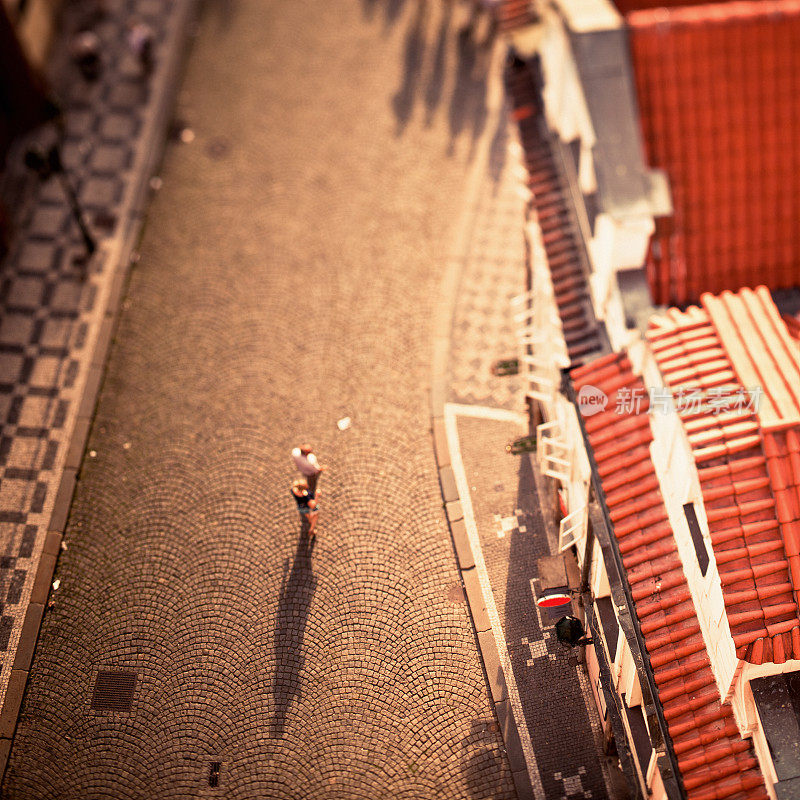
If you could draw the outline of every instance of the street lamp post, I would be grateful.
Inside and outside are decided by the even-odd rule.
[[[31,148],[25,153],[24,160],[26,167],[37,174],[43,182],[55,174],[61,185],[69,204],[72,216],[80,231],[87,257],[91,258],[96,250],[96,243],[87,225],[74,188],[65,170],[58,145],[54,144],[46,151],[36,148]]]

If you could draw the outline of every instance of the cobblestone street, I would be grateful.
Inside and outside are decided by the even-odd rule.
[[[485,104],[490,51],[458,35],[450,4],[365,1],[361,4],[208,2],[189,62],[177,112],[195,138],[169,148],[129,288],[57,569],[60,587],[44,620],[3,789],[7,798],[163,797],[290,798],[512,798],[516,794],[459,578],[442,502],[430,434],[431,317],[470,165],[479,142],[495,136]],[[314,544],[303,538],[289,486],[294,474],[288,451],[302,440],[312,441],[329,471],[322,477],[320,523]],[[103,693],[103,673],[130,673],[113,696]]]

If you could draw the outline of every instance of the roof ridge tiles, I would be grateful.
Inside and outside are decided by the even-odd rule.
[[[625,518],[625,522],[620,521],[614,525],[618,536],[625,536],[629,535],[645,526],[653,525],[668,519],[667,514],[662,502],[661,508],[657,506],[645,511],[641,511]]]
[[[670,726],[670,732],[674,739],[679,738],[686,732],[709,725],[733,715],[731,709],[720,704],[718,698],[713,707],[707,710],[705,714],[693,714],[689,720],[671,725]]]
[[[707,748],[698,755],[683,758],[679,760],[679,765],[682,771],[691,771],[701,766],[705,766],[713,764],[725,757],[748,751],[751,746],[749,742],[745,740],[735,741],[723,741],[719,746]]]
[[[679,660],[695,654],[699,652],[705,652],[705,644],[702,636],[693,636],[691,640],[682,645],[673,647],[665,652],[652,654],[650,656],[651,664],[654,669],[674,660]]]
[[[700,634],[700,624],[696,621],[690,625],[685,627],[671,627],[661,634],[650,637],[647,641],[647,648],[651,655],[665,647],[672,647],[679,642],[682,642],[691,637],[694,637]]]
[[[679,680],[682,681],[688,676],[695,676],[702,671],[708,670],[709,674],[711,673],[709,657],[706,654],[704,657],[685,660],[670,667],[660,668],[654,676],[660,692],[661,687],[672,683]],[[738,727],[736,732],[738,735]]]
[[[651,633],[661,627],[677,624],[697,615],[692,604],[686,604],[686,607],[667,613],[662,611],[662,616],[660,617],[656,614],[650,615],[651,619],[644,619],[640,620],[640,626],[643,634]]]
[[[681,755],[694,749],[708,745],[720,742],[722,737],[731,738],[739,736],[739,730],[732,714],[717,731],[702,731],[698,729],[695,737],[683,736],[681,743],[675,742],[674,745],[676,755]]]
[[[644,562],[662,558],[675,551],[674,544],[662,538],[658,545],[654,544],[645,544],[640,542],[634,550],[627,555],[623,555],[623,561],[626,568],[632,568]]]
[[[728,463],[712,467],[699,468],[698,472],[701,484],[707,481],[715,479],[719,477],[730,475],[731,473],[761,466],[765,470],[765,459],[763,455],[757,455],[743,458],[731,459]]]
[[[751,589],[730,593],[729,600],[731,604],[737,604],[741,602],[748,602],[760,599],[765,599],[785,592],[791,595],[792,589],[791,583],[787,582],[783,583],[778,583],[765,586],[755,586]]]
[[[632,434],[642,429],[649,429],[649,420],[646,414],[639,414],[619,415],[607,410],[596,415],[593,419],[593,431],[587,431],[592,437],[594,442],[601,446],[615,439]],[[618,417],[618,422],[613,426],[607,424],[609,414]]]
[[[668,703],[673,699],[681,695],[698,691],[709,686],[717,688],[713,676],[708,670],[708,674],[703,674],[702,677],[691,680],[686,680],[679,684],[671,688],[667,688],[659,689],[659,696],[663,703]]]
[[[578,389],[582,377],[592,374],[597,370],[604,368],[612,364],[618,364],[621,366],[627,360],[627,356],[623,356],[617,352],[611,352],[611,353],[601,356],[585,365],[572,369],[570,373],[573,381]]]
[[[725,497],[730,495],[731,490],[737,495],[741,495],[764,488],[769,488],[770,484],[769,476],[765,473],[763,477],[745,479],[738,481],[733,481],[729,484],[705,488],[703,490],[703,496],[706,504],[721,497]]]

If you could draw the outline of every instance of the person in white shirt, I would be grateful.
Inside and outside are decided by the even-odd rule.
[[[296,467],[303,477],[306,478],[310,492],[313,497],[316,493],[316,487],[318,478],[321,472],[325,470],[325,466],[319,464],[316,455],[313,453],[311,444],[304,444],[293,449],[291,455]]]

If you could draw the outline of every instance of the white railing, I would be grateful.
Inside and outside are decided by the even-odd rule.
[[[569,446],[560,436],[560,426],[557,420],[540,424],[537,428],[537,458],[541,473],[567,484],[570,478],[571,466]]]
[[[588,513],[587,507],[585,505],[576,509],[563,518],[560,523],[559,530],[559,552],[563,552],[571,546],[580,544],[586,537]]]

